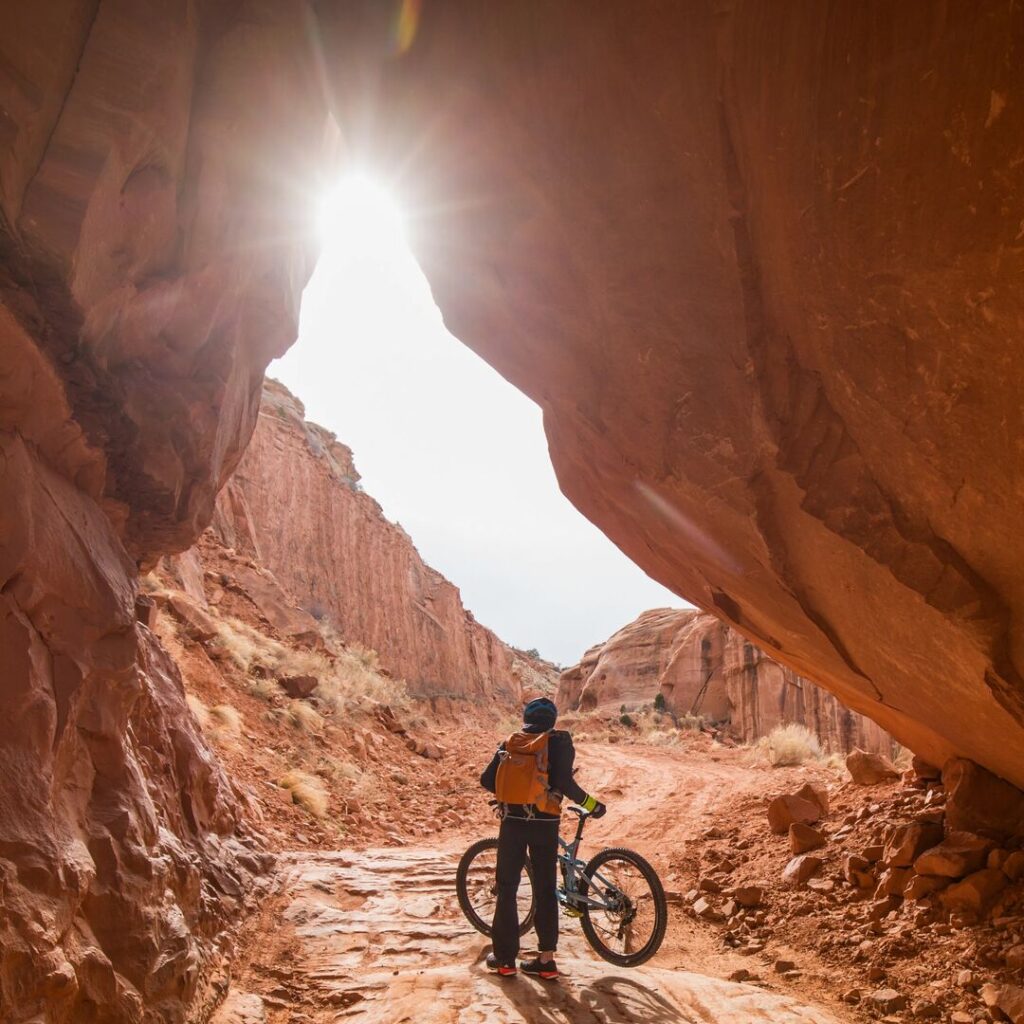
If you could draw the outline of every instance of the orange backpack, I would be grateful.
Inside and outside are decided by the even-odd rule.
[[[548,747],[550,731],[540,733],[517,732],[506,740],[504,750],[500,752],[496,778],[496,797],[501,804],[517,804],[535,808],[544,813],[556,815],[560,813],[561,795],[549,789],[548,768]]]

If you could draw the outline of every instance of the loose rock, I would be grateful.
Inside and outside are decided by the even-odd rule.
[[[874,785],[884,782],[899,779],[899,773],[890,760],[878,754],[856,749],[849,754],[846,760],[846,766],[855,784],[862,785]]]

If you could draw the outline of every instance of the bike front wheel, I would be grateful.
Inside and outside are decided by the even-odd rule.
[[[620,848],[610,848],[602,851],[589,861],[583,873],[585,881],[581,888],[587,899],[602,906],[582,906],[581,925],[587,940],[598,955],[607,961],[622,967],[638,966],[651,958],[661,946],[667,926],[667,904],[663,888],[655,870],[643,857],[631,850]]]
[[[456,888],[459,905],[470,924],[478,931],[489,937],[492,933],[492,922],[497,896],[496,874],[498,838],[490,838],[479,841],[468,848],[459,862],[456,877]],[[520,935],[524,935],[532,926],[535,912],[532,878],[532,867],[528,857],[525,866],[525,877],[521,880],[517,897]]]

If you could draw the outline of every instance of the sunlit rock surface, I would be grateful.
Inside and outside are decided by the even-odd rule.
[[[258,426],[234,477],[220,495],[213,527],[220,541],[269,569],[286,589],[310,614],[328,619],[346,641],[354,641],[378,651],[382,665],[418,695],[510,702],[552,691],[555,677],[553,666],[513,650],[462,606],[459,589],[423,561],[407,532],[386,519],[377,501],[362,490],[350,450],[319,425],[305,421],[302,403],[276,382],[267,380]]]
[[[263,368],[295,338],[298,298],[312,264],[307,235],[311,162],[321,159],[328,118],[310,43],[308,11],[300,4],[69,3],[0,4],[0,819],[0,1020],[8,1024],[179,1022],[214,1002],[234,921],[252,898],[253,879],[268,867],[245,820],[244,801],[225,776],[188,713],[177,668],[135,616],[136,566],[188,546],[210,518],[217,489],[233,468],[256,421]]]
[[[846,752],[854,748],[890,753],[893,739],[875,723],[843,706],[835,697],[774,660],[714,616],[694,610],[656,609],[646,612],[585,654],[580,663],[562,672],[556,697],[562,709],[614,714],[622,707],[651,704],[660,693],[668,709],[681,716],[699,715],[716,724],[737,741],[750,742],[770,733],[774,727],[792,722],[806,726],[828,751]]]
[[[1024,13],[1007,0],[974,4],[888,7],[826,2],[795,8],[769,3],[426,5],[410,50],[354,75],[352,53],[373,54],[373,19],[324,15],[348,128],[389,169],[413,212],[412,242],[450,329],[542,405],[556,473],[570,499],[651,575],[715,614],[939,765],[956,752],[1024,785],[1024,564],[1019,525],[1024,491],[1021,219]],[[357,85],[375,82],[369,127]]]

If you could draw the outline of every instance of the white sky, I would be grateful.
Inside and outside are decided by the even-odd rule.
[[[304,294],[298,342],[268,369],[304,402],[308,418],[334,432],[352,451],[366,491],[410,534],[423,558],[460,588],[465,606],[504,640],[567,665],[647,608],[687,604],[648,577],[572,506],[560,492],[549,459],[539,408],[446,331],[425,279],[403,239],[399,215],[387,195],[360,179],[346,182],[329,200],[321,214],[324,247],[318,267]]]

